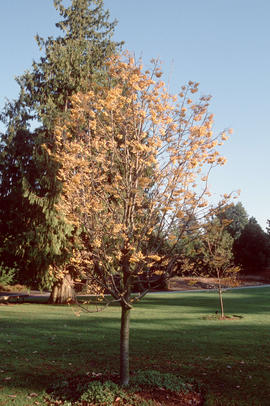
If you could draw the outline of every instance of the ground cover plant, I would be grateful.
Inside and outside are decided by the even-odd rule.
[[[132,315],[131,342],[132,377],[138,371],[152,370],[180,376],[187,382],[191,378],[205,387],[205,406],[268,406],[270,393],[269,387],[270,371],[270,341],[269,288],[235,290],[225,293],[227,315],[235,314],[243,318],[221,320],[205,317],[214,314],[217,308],[217,297],[215,292],[191,292],[176,294],[151,294],[135,307]],[[100,314],[82,314],[77,318],[72,307],[24,303],[0,306],[0,405],[26,405],[43,404],[42,393],[54,383],[76,376],[87,376],[87,374],[118,375],[120,308],[115,306]]]
[[[95,373],[77,376],[59,381],[54,384],[47,390],[48,394],[44,398],[47,405],[63,404],[67,406],[70,404],[78,406],[94,405],[105,406],[143,406],[175,406],[173,405],[184,406],[190,404],[194,406],[201,406],[203,402],[203,395],[198,385],[193,382],[188,383],[176,375],[169,373],[165,373],[155,370],[145,370],[141,371],[137,371],[131,378],[129,386],[124,387],[119,384],[119,379],[115,374],[107,375],[99,373]]]

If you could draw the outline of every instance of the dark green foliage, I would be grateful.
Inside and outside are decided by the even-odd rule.
[[[142,405],[143,400],[136,397],[135,393],[144,390],[154,392],[158,390],[164,390],[172,392],[187,392],[192,390],[193,386],[175,375],[170,373],[165,373],[155,370],[148,370],[142,371],[138,370],[131,378],[129,386],[124,389],[104,375],[96,374],[101,376],[93,378],[88,376],[79,376],[59,381],[52,385],[49,391],[51,401],[71,402],[71,404],[82,404],[79,402],[88,402],[90,404],[109,406],[113,404],[117,397],[119,404]]]
[[[241,233],[247,224],[248,222],[248,216],[246,211],[241,202],[236,203],[238,204],[231,204],[221,211],[217,216],[220,220],[229,220],[232,222],[226,227],[226,231],[234,238],[232,239],[236,239],[240,237]]]
[[[79,399],[82,393],[84,393],[87,389],[89,384],[89,380],[85,376],[84,379],[79,380],[64,379],[56,382],[52,384],[48,391],[51,397],[52,398],[57,399],[61,399],[61,401],[66,401],[64,400],[72,401],[80,400]]]
[[[267,233],[269,236],[270,238],[270,220],[267,220],[267,225],[266,229]]]
[[[116,398],[124,398],[125,394],[121,388],[118,385],[111,381],[107,381],[103,383],[98,381],[94,381],[89,384],[87,390],[83,393],[80,399],[86,402],[92,402],[98,405],[101,404],[111,406]]]
[[[54,0],[54,4],[62,19],[56,24],[63,34],[56,38],[50,37],[46,39],[37,36],[36,40],[42,52],[39,62],[33,62],[31,69],[16,79],[20,87],[19,98],[12,102],[8,102],[0,116],[1,121],[6,125],[6,131],[1,135],[0,154],[0,244],[1,250],[0,259],[10,266],[16,261],[21,271],[17,280],[47,284],[51,282],[47,271],[50,264],[57,266],[67,261],[75,241],[76,232],[66,222],[64,217],[54,208],[61,190],[61,185],[56,177],[58,166],[48,154],[43,145],[54,148],[54,130],[55,120],[68,115],[69,97],[76,92],[89,88],[90,84],[102,79],[102,68],[104,61],[119,45],[111,40],[116,22],[109,22],[109,13],[103,10],[103,0],[72,0],[66,8],[60,0]],[[36,129],[32,129],[35,122]]]
[[[257,273],[264,270],[269,264],[270,260],[270,241],[269,236],[262,229],[254,217],[251,217],[242,232],[240,236],[234,243],[233,249],[236,263],[241,266],[244,272],[253,273]]]
[[[7,285],[11,284],[13,282],[16,272],[16,268],[10,268],[0,263],[0,285],[4,286]]]
[[[1,250],[0,257],[11,268],[16,261],[18,267],[22,272],[18,273],[18,282],[41,283],[51,262],[56,263],[61,262],[66,257],[68,246],[65,239],[71,237],[72,230],[64,221],[63,217],[53,209],[59,190],[56,180],[53,176],[55,166],[45,155],[40,146],[42,137],[40,129],[33,133],[27,128],[27,123],[19,122],[16,116],[9,121],[6,133],[2,137],[2,142],[0,152],[0,171],[1,175],[0,190],[0,225],[1,229],[0,242]]]
[[[243,272],[251,273],[255,272],[256,273],[263,271],[270,264],[270,239],[257,222],[254,217],[249,218],[242,204],[240,202],[235,205],[231,205],[217,216],[221,219],[227,219],[232,221],[226,228],[226,231],[234,238],[233,251],[235,260],[235,264],[240,266]]]
[[[92,378],[93,380],[87,376],[79,376],[75,378],[59,381],[53,385],[49,390],[50,395],[50,399],[55,400],[57,399],[62,402],[65,401],[69,401],[73,404],[81,404],[81,401],[86,402],[93,403],[96,405],[112,405],[116,398],[123,399],[127,399],[128,395],[121,387],[107,378],[107,380],[100,378]]]
[[[162,373],[156,370],[147,370],[143,371],[138,371],[135,375],[131,376],[130,385],[152,389],[153,388],[162,388],[173,392],[177,392],[189,390],[191,386],[180,378],[170,373]]]
[[[69,97],[76,92],[85,90],[93,81],[92,75],[100,71],[105,59],[120,45],[110,41],[117,21],[109,22],[109,12],[103,10],[103,0],[72,0],[70,7],[64,7],[61,0],[54,0],[54,4],[63,20],[55,25],[62,31],[63,35],[56,38],[50,37],[46,40],[36,35],[36,41],[44,55],[39,62],[33,62],[32,70],[26,73],[17,80],[23,92],[23,104],[31,109],[34,118],[42,122],[46,129],[51,129],[54,124],[54,120],[61,112],[65,113],[68,107]]]

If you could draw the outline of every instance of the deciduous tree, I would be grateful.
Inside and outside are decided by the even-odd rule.
[[[230,220],[224,219],[221,220],[217,217],[211,219],[203,225],[201,234],[199,239],[200,243],[199,252],[199,273],[217,278],[218,282],[218,288],[220,307],[221,318],[224,319],[225,317],[223,300],[222,281],[224,278],[232,285],[234,285],[236,281],[236,276],[240,269],[240,267],[234,265],[233,245],[234,241],[231,235],[227,232],[227,228],[230,224]]]
[[[152,71],[144,71],[142,65],[129,56],[122,58],[115,56],[108,61],[106,79],[100,87],[90,87],[86,93],[79,93],[71,98],[72,105],[70,118],[64,121],[60,118],[55,130],[57,142],[57,153],[53,155],[61,167],[58,176],[63,185],[63,192],[57,207],[72,225],[84,228],[84,250],[88,256],[88,275],[97,284],[106,289],[122,308],[121,327],[120,375],[123,386],[129,383],[129,318],[133,304],[147,293],[149,286],[133,297],[131,292],[133,284],[143,278],[151,286],[152,277],[168,277],[177,264],[178,254],[174,249],[185,231],[190,218],[195,215],[202,217],[209,209],[207,199],[209,193],[207,183],[210,170],[214,166],[224,164],[225,160],[216,149],[227,137],[225,131],[215,137],[212,130],[213,117],[208,111],[210,97],[200,97],[196,103],[193,99],[198,90],[198,83],[190,82],[175,97],[169,94],[160,78],[163,73],[155,62]],[[159,253],[159,240],[170,242],[170,250]]]

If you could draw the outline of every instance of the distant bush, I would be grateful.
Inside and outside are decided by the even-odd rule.
[[[0,284],[0,291],[11,292],[28,292],[29,290],[29,288],[27,286],[18,284],[12,285],[8,285]]]
[[[2,262],[0,265],[0,285],[11,285],[15,277],[16,272],[16,268],[10,268],[6,266],[2,265],[4,264]]]
[[[5,266],[3,263],[0,263],[0,291],[11,292],[22,292],[29,291],[29,289],[27,286],[16,283],[17,284],[13,284],[17,279],[16,277],[18,272],[18,268],[16,266],[12,267]]]

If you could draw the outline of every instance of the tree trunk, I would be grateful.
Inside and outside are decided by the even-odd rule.
[[[120,344],[120,384],[123,386],[127,386],[129,383],[129,331],[130,313],[130,309],[128,308],[123,304],[122,305],[121,323]]]
[[[224,311],[223,301],[222,292],[221,284],[220,279],[218,279],[218,283],[219,299],[220,303],[221,317],[223,319],[225,318]]]
[[[73,286],[74,286],[72,278],[70,274],[66,274],[64,278],[61,280],[56,282],[53,287],[52,290],[49,300],[49,303],[54,304],[66,304],[72,302],[74,302],[75,298],[75,292]]]

